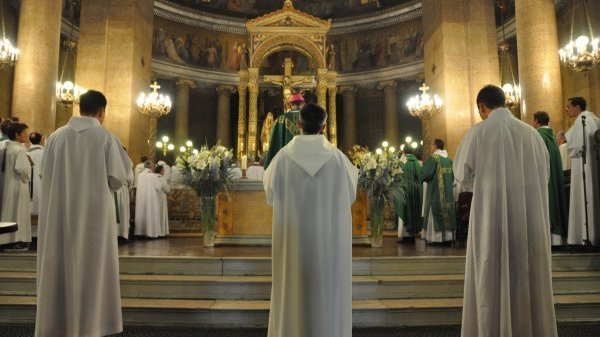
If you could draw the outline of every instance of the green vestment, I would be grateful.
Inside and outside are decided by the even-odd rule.
[[[453,184],[454,178],[452,168],[452,161],[448,158],[433,153],[423,165],[423,180],[428,183],[427,187],[425,204],[424,229],[427,226],[430,208],[433,216],[435,231],[442,231],[447,230],[452,231],[456,229],[456,217]]]
[[[422,222],[421,212],[422,208],[422,167],[420,163],[414,155],[408,154],[406,157],[407,161],[402,167],[403,172],[405,195],[404,203],[400,200],[394,200],[394,206],[397,217],[402,219],[407,232],[413,236],[419,233],[423,225]]]
[[[300,110],[291,110],[291,111],[284,113],[277,118],[273,126],[270,137],[269,148],[264,163],[264,168],[266,169],[279,150],[289,143],[293,137],[301,133],[298,124]]]
[[[567,203],[564,186],[564,180],[562,162],[557,142],[553,130],[549,128],[542,127],[537,130],[544,141],[549,153],[550,173],[548,188],[548,194],[549,206],[551,233],[556,235],[567,236],[568,232],[568,218]]]

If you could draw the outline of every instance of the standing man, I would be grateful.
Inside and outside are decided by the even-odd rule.
[[[424,232],[422,236],[428,243],[441,243],[453,240],[456,227],[456,217],[453,186],[454,178],[451,161],[446,150],[444,150],[444,142],[440,139],[435,139],[431,148],[433,153],[423,165],[423,179],[427,184],[424,212]]]
[[[600,127],[600,121],[594,113],[586,110],[587,104],[585,99],[581,97],[573,97],[568,99],[566,107],[566,114],[572,118],[576,118],[572,127],[566,132],[567,147],[571,161],[571,183],[568,232],[568,244],[580,245],[588,241],[593,245],[600,245],[600,185],[598,169],[598,159],[594,152],[593,146],[594,142],[593,138],[594,134]],[[587,202],[587,230],[586,227],[586,201],[584,197],[583,162],[583,156],[586,156],[585,171],[585,182]],[[583,153],[584,137],[586,144],[585,154]],[[582,121],[585,118],[585,135],[584,133]]]
[[[421,164],[416,157],[411,147],[404,148],[404,163],[402,167],[403,175],[406,183],[405,188],[405,196],[404,201],[394,200],[395,211],[398,217],[398,241],[402,243],[414,243],[416,235],[420,234],[423,224],[423,220],[421,216],[422,210],[422,195],[423,191],[422,186],[422,168]]]
[[[138,178],[141,172],[142,173],[144,171],[145,167],[145,163],[148,161],[148,157],[146,156],[142,156],[139,163],[134,167],[134,188],[137,188]]]
[[[571,169],[571,165],[570,158],[568,152],[566,140],[564,131],[559,131],[556,138],[562,162],[563,171],[566,171]]]
[[[39,204],[41,189],[41,180],[40,176],[41,172],[41,162],[43,151],[43,137],[41,133],[37,132],[34,132],[29,135],[29,141],[31,145],[27,152],[32,164],[32,174],[30,182],[30,196],[31,200],[30,207],[32,217],[36,218],[39,213]],[[34,225],[32,221],[32,236],[37,238],[37,220]]]
[[[500,87],[489,85],[481,89],[476,100],[482,122],[474,126],[466,133],[459,146],[453,167],[456,180],[463,186],[473,188],[473,194],[467,243],[462,330],[462,337],[503,336],[536,337],[557,337],[553,298],[550,251],[550,226],[548,205],[549,157],[545,144],[535,129],[515,118],[505,106],[505,95]]]
[[[561,158],[558,146],[553,130],[548,125],[550,120],[549,113],[542,111],[534,113],[533,120],[533,124],[544,141],[550,157],[550,175],[548,187],[548,193],[550,221],[551,242],[553,246],[559,246],[564,245],[563,238],[567,236],[568,215],[564,184],[564,177]]]
[[[304,98],[299,94],[295,94],[290,98],[291,110],[287,112],[285,112],[276,119],[270,136],[269,149],[266,155],[264,163],[264,168],[266,169],[277,153],[282,148],[291,141],[294,136],[300,134],[300,130],[298,126],[300,111],[304,104]]]
[[[126,181],[132,164],[117,137],[102,127],[107,101],[103,94],[93,89],[80,96],[80,117],[72,116],[68,123],[51,134],[47,141],[42,161],[42,181],[38,233],[37,280],[37,313],[35,331],[35,337],[94,337],[117,334],[122,331],[122,323],[117,242],[115,203],[113,195]]]
[[[301,110],[298,125],[303,134],[296,137],[275,156],[264,175],[264,185],[268,204],[273,207],[272,285],[268,337],[347,337],[352,335],[352,248],[351,205],[355,199],[358,171],[343,153],[333,146],[321,133],[326,126],[326,113],[319,105],[308,104]]]

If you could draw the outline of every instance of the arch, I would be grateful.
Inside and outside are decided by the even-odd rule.
[[[296,51],[306,56],[313,61],[317,69],[322,69],[326,68],[324,56],[317,44],[307,38],[300,36],[275,36],[265,40],[254,52],[250,64],[251,68],[259,68],[266,57],[275,52],[285,50],[289,50]]]

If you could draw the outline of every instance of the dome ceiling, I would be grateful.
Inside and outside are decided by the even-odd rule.
[[[326,19],[343,17],[375,12],[407,3],[414,2],[414,0],[293,0],[294,7],[300,10],[318,17]],[[259,16],[282,8],[284,0],[162,0],[165,2],[180,5],[196,10],[221,14],[239,17],[254,18]]]

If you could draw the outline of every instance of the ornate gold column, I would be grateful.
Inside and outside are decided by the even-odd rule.
[[[231,110],[230,112],[231,103],[230,105],[231,94],[235,88],[228,86],[220,86],[216,88],[218,95],[217,123],[217,140],[220,140],[223,146],[230,147],[231,143],[231,131]]]
[[[176,80],[177,96],[175,103],[175,130],[174,135],[175,145],[179,146],[183,145],[188,140],[189,134],[189,94],[190,88],[195,88],[195,82],[190,80],[182,79]]]
[[[338,147],[337,130],[337,101],[336,103],[337,87],[336,82],[337,72],[329,71],[327,75],[328,89],[329,100],[328,119],[328,136],[330,141],[334,146]]]
[[[239,102],[238,105],[238,125],[237,148],[237,158],[240,159],[243,153],[247,150],[248,146],[246,139],[247,121],[247,99],[248,77],[248,71],[242,69],[239,73],[240,77],[240,81],[238,85]]]
[[[259,91],[258,80],[258,68],[248,68],[249,76],[249,82],[248,86],[249,94],[249,105],[248,128],[248,154],[251,159],[256,155],[257,147],[258,111],[258,95]]]
[[[564,103],[562,99],[562,88],[559,59],[556,55],[559,48],[558,43],[556,14],[554,0],[516,0],[516,25],[518,57],[519,79],[521,90],[521,102],[522,120],[531,124],[535,112],[541,110],[547,111],[550,116],[551,126],[556,130],[563,130]]]
[[[350,149],[351,151],[353,145],[357,144],[356,114],[356,87],[350,86],[344,86],[340,88],[343,98],[343,135],[342,150],[347,153]]]
[[[397,102],[397,82],[393,80],[378,83],[377,88],[384,91],[384,130],[385,139],[392,144],[396,144],[400,141],[399,136],[398,125]]]
[[[58,79],[58,66],[60,46],[60,31],[62,0],[22,0],[20,4],[17,45],[21,53],[14,72],[12,107],[12,116],[18,117],[29,126],[29,131],[40,131],[47,136],[55,129],[55,117],[56,113],[55,98],[55,84]]]
[[[323,109],[327,110],[327,69],[318,69],[317,74],[317,95],[318,103]]]

